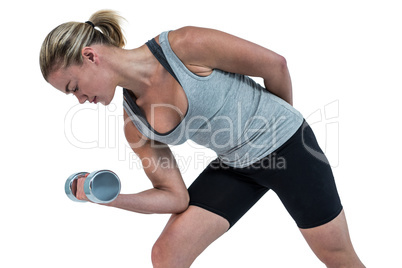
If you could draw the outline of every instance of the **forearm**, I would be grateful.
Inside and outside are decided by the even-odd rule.
[[[182,193],[177,193],[162,189],[153,188],[139,193],[133,194],[121,194],[112,202],[105,205],[108,206],[118,208],[134,212],[147,214],[160,213],[160,214],[167,213],[181,213],[188,207],[189,199],[187,191]]]
[[[280,68],[277,69],[274,75],[270,74],[270,79],[264,79],[264,83],[265,87],[268,91],[289,103],[290,105],[294,105],[293,104],[292,86],[290,74],[286,64],[286,60],[284,59],[283,58],[283,62]]]

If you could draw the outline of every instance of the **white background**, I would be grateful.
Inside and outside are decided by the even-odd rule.
[[[111,169],[118,173],[122,181],[123,193],[138,192],[151,186],[126,144],[121,127],[122,117],[122,89],[118,88],[112,105],[107,108],[88,103],[77,107],[77,99],[63,95],[45,82],[41,75],[38,60],[40,46],[47,33],[60,24],[69,21],[86,21],[94,11],[105,8],[117,10],[128,20],[125,29],[129,48],[135,48],[161,32],[187,25],[216,28],[265,46],[286,57],[293,81],[294,104],[312,124],[321,145],[330,158],[356,250],[367,267],[402,267],[400,255],[402,235],[401,204],[401,113],[400,106],[402,47],[401,34],[402,12],[399,1],[299,1],[295,0],[273,1],[136,1],[59,1],[24,1],[1,4],[1,123],[1,188],[0,267],[151,267],[150,252],[169,215],[143,215],[95,205],[73,203],[64,194],[64,181],[72,172]],[[323,267],[308,247],[292,220],[274,193],[269,192],[245,217],[201,255],[191,267]],[[181,162],[186,185],[190,185],[214,154],[187,144],[172,148]]]

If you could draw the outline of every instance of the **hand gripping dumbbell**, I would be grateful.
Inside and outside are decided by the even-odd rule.
[[[84,185],[84,190],[86,195],[89,200],[95,203],[109,203],[116,199],[119,194],[121,189],[121,185],[120,181],[118,177],[114,172],[107,170],[99,170],[91,173],[85,172],[81,172],[73,174],[68,178],[65,184],[65,191],[67,196],[72,200],[78,202],[86,202],[85,200],[81,200],[77,199],[73,192],[72,188],[73,182],[81,177],[86,177]]]

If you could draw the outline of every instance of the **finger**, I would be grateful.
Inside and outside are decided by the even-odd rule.
[[[84,186],[86,177],[80,177],[77,181],[77,199],[82,200],[88,200],[85,194]]]

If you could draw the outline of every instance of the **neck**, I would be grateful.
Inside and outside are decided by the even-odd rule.
[[[108,65],[116,80],[116,85],[130,90],[135,94],[137,98],[145,94],[145,91],[151,84],[152,77],[157,67],[154,60],[150,55],[148,48],[144,45],[140,47],[132,50],[127,50],[111,47],[113,48],[107,47],[104,53],[104,60]]]

